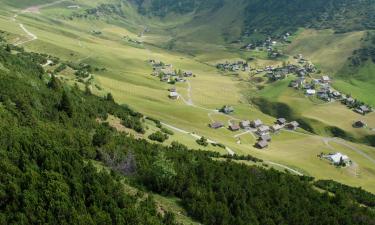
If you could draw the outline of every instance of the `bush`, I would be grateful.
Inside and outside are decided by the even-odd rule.
[[[161,132],[162,131],[158,131],[154,133],[148,136],[150,137],[147,137],[151,140],[156,141],[162,143],[168,139],[169,137],[168,135]]]
[[[196,143],[202,146],[203,146],[207,147],[208,145],[208,143],[207,138],[206,138],[202,136],[200,139],[196,140]]]

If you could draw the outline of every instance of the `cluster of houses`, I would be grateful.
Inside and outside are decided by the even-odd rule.
[[[166,64],[160,61],[154,60],[152,59],[148,62],[152,65],[153,69],[152,75],[160,78],[160,81],[163,82],[173,83],[180,82],[186,82],[188,77],[190,77],[194,76],[192,71],[186,71],[176,70],[174,69],[172,64]]]
[[[297,79],[292,81],[289,86],[298,89],[304,89],[307,96],[315,96],[320,99],[327,102],[340,101],[349,108],[362,115],[366,115],[374,110],[369,106],[351,97],[341,93],[338,91],[333,89],[330,84],[331,80],[329,76],[324,75],[319,79],[312,79],[308,83],[305,77],[301,77]]]
[[[264,149],[268,147],[272,139],[271,134],[277,133],[285,128],[291,130],[295,130],[299,127],[299,123],[295,121],[289,122],[289,124],[285,118],[278,118],[274,125],[270,126],[266,125],[259,119],[251,121],[247,120],[244,120],[237,124],[235,123],[231,123],[228,128],[230,130],[234,132],[241,130],[241,129],[246,131],[253,132],[258,138],[257,142],[254,146],[260,149]],[[208,125],[210,128],[215,129],[223,128],[225,125],[221,122],[214,122]]]
[[[355,110],[353,111],[359,114],[364,115],[365,115],[369,113],[373,112],[373,108],[353,98],[349,96],[342,95],[342,97],[341,102],[349,108]]]
[[[220,63],[216,65],[217,69],[224,71],[236,72],[241,71],[247,72],[251,69],[249,64],[246,62],[242,61],[238,61],[236,62],[230,62]]]
[[[256,74],[260,74],[261,73],[266,72],[266,76],[270,79],[268,80],[274,81],[281,80],[286,78],[288,74],[296,74],[300,79],[298,80],[305,80],[305,77],[312,73],[316,73],[316,68],[313,64],[309,63],[307,63],[302,66],[290,64],[286,65],[282,67],[278,66],[278,67],[271,66],[267,66],[263,69],[258,69],[256,70]],[[296,85],[297,80],[293,82],[296,84],[293,86],[298,86]]]
[[[249,51],[256,50],[261,50],[265,49],[270,52],[271,51],[272,51],[274,46],[279,42],[288,42],[288,38],[289,38],[291,34],[290,33],[286,33],[280,36],[281,37],[275,38],[269,37],[262,41],[251,43],[248,44],[242,47],[242,49]]]

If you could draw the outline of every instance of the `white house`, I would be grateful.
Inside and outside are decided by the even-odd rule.
[[[316,94],[316,90],[312,89],[307,89],[306,92],[307,95],[315,95]]]
[[[331,154],[327,156],[327,159],[331,161],[334,164],[339,164],[341,160],[346,163],[350,161],[350,158],[346,155],[341,154],[343,153],[333,153],[335,154]]]

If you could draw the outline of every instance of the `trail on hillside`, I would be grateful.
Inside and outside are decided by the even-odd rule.
[[[66,1],[68,0],[60,0],[54,2],[40,5],[32,6],[20,11],[20,12],[15,14],[11,19],[13,22],[17,22],[17,18],[19,14],[32,13],[39,13],[39,10],[43,8],[52,6]],[[34,41],[38,39],[37,35],[29,31],[22,23],[18,23],[18,24],[20,27],[26,34],[29,38],[28,40],[23,41],[19,42],[17,41],[13,44],[16,46],[22,45],[27,43],[30,42]]]

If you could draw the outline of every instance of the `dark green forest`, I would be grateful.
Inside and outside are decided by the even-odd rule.
[[[246,30],[251,34],[255,32],[267,35],[280,35],[286,32],[295,32],[300,27],[323,29],[331,28],[338,32],[346,32],[358,30],[375,29],[375,0],[310,0],[273,0],[269,1],[255,0],[250,0],[246,10]]]
[[[144,128],[142,122],[144,116],[125,105],[118,105],[110,94],[101,98],[82,91],[76,86],[67,86],[57,77],[46,74],[40,64],[45,56],[25,52],[19,48],[3,44],[0,49],[0,224],[151,224],[175,224],[172,214],[167,213],[163,216],[159,214],[152,198],[133,196],[125,191],[122,181],[141,190],[178,197],[190,216],[207,225],[234,224],[271,225],[275,224],[302,225],[352,225],[359,224],[368,225],[375,224],[375,213],[372,207],[352,193],[351,189],[342,188],[333,195],[316,191],[309,177],[301,177],[253,166],[240,165],[228,156],[225,162],[217,160],[219,154],[200,151],[193,151],[180,144],[175,142],[168,146],[153,144],[145,140],[138,140],[124,133],[119,133],[106,123],[100,123],[110,114],[120,118],[125,126],[143,134]],[[94,161],[100,161],[109,168],[111,172],[95,167]],[[249,156],[248,160],[259,160]]]

